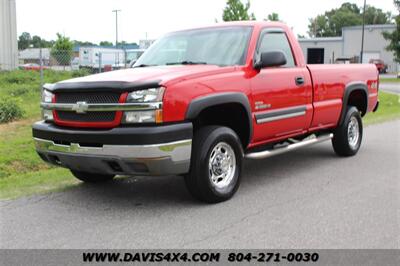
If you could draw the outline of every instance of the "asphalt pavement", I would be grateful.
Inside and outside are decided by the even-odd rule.
[[[400,94],[400,83],[390,82],[379,83],[379,89],[383,91],[398,94]]]
[[[261,161],[245,161],[242,183],[238,193],[229,201],[214,205],[203,204],[193,200],[186,190],[181,177],[142,177],[119,179],[110,184],[95,186],[82,184],[66,191],[8,201],[0,201],[0,248],[312,248],[400,248],[400,120],[366,127],[362,147],[357,156],[348,158],[340,158],[335,155],[329,142],[320,144]]]

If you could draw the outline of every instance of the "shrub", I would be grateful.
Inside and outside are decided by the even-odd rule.
[[[88,69],[78,69],[80,70],[76,70],[72,71],[72,76],[73,78],[77,77],[81,77],[86,76],[91,74]]]
[[[35,82],[39,82],[39,74],[38,72],[30,71],[16,70],[18,71],[12,71],[7,73],[4,77],[4,81],[8,83],[15,84],[23,84]]]
[[[23,115],[23,111],[19,105],[21,99],[17,98],[5,97],[6,98],[0,99],[0,123],[5,123],[10,122],[17,119],[22,118]]]
[[[20,96],[25,94],[29,92],[29,89],[25,87],[19,87],[15,88],[10,91],[10,95],[13,96]]]

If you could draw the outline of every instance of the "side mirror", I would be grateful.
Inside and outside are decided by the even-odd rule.
[[[265,52],[261,53],[261,55],[259,61],[254,64],[254,68],[257,69],[261,69],[267,67],[272,67],[285,65],[287,62],[286,57],[284,53],[280,51],[273,51],[269,52]]]

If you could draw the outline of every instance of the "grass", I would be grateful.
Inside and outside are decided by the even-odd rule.
[[[0,199],[12,199],[20,197],[57,191],[61,191],[78,185],[80,183],[76,179],[71,176],[67,170],[60,168],[51,168],[53,169],[42,170],[31,172],[27,172],[19,174],[12,175],[5,178],[0,179]]]
[[[31,124],[40,118],[40,111],[39,107],[40,95],[40,81],[38,72],[20,71],[15,71],[11,72],[0,72],[0,97],[10,96],[20,98],[23,105],[21,106],[25,112],[25,116],[22,120],[6,124],[0,124],[0,199],[11,199],[35,194],[39,194],[67,189],[78,185],[79,183],[67,169],[53,167],[43,162],[35,152],[31,132]],[[371,124],[400,118],[400,105],[399,96],[392,94],[380,92],[380,107],[377,113],[369,113],[364,119],[364,124]],[[45,81],[50,83],[69,78],[79,75],[79,73],[63,72],[45,71]]]
[[[39,104],[41,95],[40,80],[40,73],[36,71],[14,70],[16,71],[0,71],[0,98],[10,96],[20,99],[23,104],[21,106],[25,114],[24,118],[38,118],[40,115],[40,111]],[[44,83],[56,83],[54,82],[81,76],[88,74],[84,71],[74,71],[70,72],[66,71],[61,71],[45,70],[43,75],[44,79]]]
[[[377,112],[373,113],[369,113],[365,116],[363,120],[364,124],[368,125],[371,124],[384,122],[390,120],[396,119],[400,119],[400,96],[395,94],[387,93],[380,91],[379,94],[379,98],[380,104],[378,109]]]
[[[382,78],[381,77],[380,82],[385,83],[400,83],[400,78]]]
[[[40,110],[39,106],[40,98],[40,77],[38,72],[30,71],[17,70],[9,72],[0,72],[0,99],[3,97],[12,97],[20,100],[22,109],[24,110],[24,116],[22,120],[6,124],[0,124],[0,199],[6,199],[58,190],[74,185],[78,183],[66,169],[52,167],[41,160],[35,152],[31,132],[31,124],[40,119]],[[87,74],[84,72],[58,72],[45,70],[44,73],[44,83],[51,83]]]

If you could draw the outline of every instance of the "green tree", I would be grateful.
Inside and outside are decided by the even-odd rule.
[[[75,46],[97,46],[97,44],[87,41],[82,41],[74,40],[73,43]]]
[[[272,12],[274,13],[272,13],[268,15],[266,20],[271,21],[280,21],[279,14]]]
[[[70,64],[72,56],[73,47],[73,43],[69,38],[64,36],[59,33],[57,33],[57,39],[54,44],[54,45],[51,50],[51,54],[56,60],[59,64],[65,66]]]
[[[101,46],[110,47],[108,46],[113,46],[113,43],[108,41],[102,41],[98,44]]]
[[[32,38],[31,42],[31,46],[32,44],[34,48],[47,48],[52,46],[53,45],[52,41],[46,41],[46,40],[41,38],[40,36],[34,35]]]
[[[309,19],[309,24],[308,26],[309,30],[308,34],[312,37],[322,37],[341,36],[343,27],[350,26],[361,25],[363,20],[363,16],[362,9],[355,4],[349,3],[343,3],[340,8],[334,9],[327,11],[323,14],[317,15],[315,18]],[[365,13],[365,24],[383,24],[390,23],[391,15],[389,12],[384,12],[380,9],[367,5]]]
[[[228,0],[226,4],[226,6],[223,11],[223,15],[222,17],[223,21],[235,21],[250,20],[254,20],[256,19],[254,13],[250,13],[249,11],[250,7],[250,0],[244,5],[240,0]]]
[[[32,38],[29,32],[24,32],[19,36],[18,41],[18,49],[21,50],[27,49],[30,45]]]
[[[383,12],[382,9],[378,9],[372,6],[367,6],[366,9],[365,14],[365,18],[366,24],[372,25],[381,24],[386,24],[390,23],[390,22],[392,15],[390,12]]]
[[[32,44],[34,48],[38,48],[42,47],[42,41],[41,37],[40,37],[36,35],[35,34],[32,38],[31,43]]]
[[[395,55],[395,59],[399,64],[400,62],[400,0],[395,0],[394,3],[397,8],[399,13],[395,18],[396,28],[392,33],[386,32],[383,33],[384,38],[389,41],[389,45],[385,48],[389,51],[393,51]]]
[[[54,41],[47,41],[39,36],[35,35],[34,35],[30,43],[34,48],[45,48],[52,47],[54,43]]]

